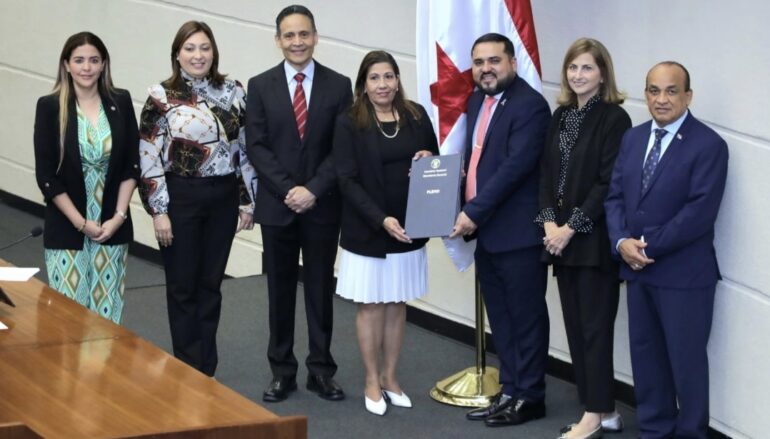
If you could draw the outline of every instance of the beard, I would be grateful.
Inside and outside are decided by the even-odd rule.
[[[494,86],[488,85],[483,85],[480,77],[479,80],[474,80],[476,86],[488,96],[493,96],[498,94],[508,88],[508,86],[512,83],[514,79],[516,74],[512,72],[506,76],[502,77],[497,77],[497,81]]]

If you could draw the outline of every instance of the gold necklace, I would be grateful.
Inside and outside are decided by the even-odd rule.
[[[396,123],[396,127],[395,131],[392,135],[388,135],[383,129],[382,125],[378,117],[377,118],[376,109],[374,113],[376,123],[379,130],[383,136],[389,139],[391,139],[395,138],[398,134],[400,130],[400,127],[398,123],[398,119],[396,117],[395,113],[392,107],[391,111]]]

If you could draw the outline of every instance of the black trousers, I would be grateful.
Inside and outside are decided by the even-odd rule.
[[[600,270],[594,267],[578,267],[554,266],[554,274],[556,275],[567,337],[580,401],[588,412],[611,412],[615,410],[614,391],[613,343],[614,333],[614,325],[617,312],[619,296],[619,281],[618,274]]]
[[[188,178],[166,175],[170,201],[168,213],[174,238],[170,247],[161,247],[166,277],[168,313],[174,356],[209,376],[214,376],[218,361],[216,337],[221,307],[221,284],[237,225],[239,197],[235,176]]]
[[[502,392],[515,398],[534,402],[545,401],[545,369],[547,358],[549,338],[549,319],[545,298],[547,283],[547,266],[540,261],[541,246],[498,253],[489,253],[478,243],[475,253],[476,268],[500,364],[500,381]]]
[[[267,272],[269,303],[269,318],[270,336],[268,350],[268,357],[273,375],[291,377],[296,376],[298,362],[293,352],[297,282],[300,250],[303,258],[303,283],[308,333],[309,353],[305,361],[309,374],[331,376],[336,372],[337,368],[330,351],[333,324],[334,264],[337,251],[339,232],[339,224],[316,224],[299,215],[291,224],[284,226],[261,225],[264,254],[264,265]]]

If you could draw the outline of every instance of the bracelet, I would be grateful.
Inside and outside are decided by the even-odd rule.
[[[120,216],[124,221],[128,219],[128,218],[127,214],[120,210],[116,210],[115,213],[116,214]]]
[[[160,217],[167,215],[166,213],[161,213],[157,214],[153,216],[153,220],[154,220]]]
[[[81,227],[76,230],[80,233],[82,233],[85,228],[87,224],[87,219],[84,219],[84,221]]]

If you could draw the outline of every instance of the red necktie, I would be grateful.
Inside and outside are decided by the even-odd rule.
[[[477,195],[477,177],[476,173],[478,164],[482,150],[487,129],[492,112],[492,108],[496,101],[496,98],[488,95],[484,102],[484,107],[477,127],[476,138],[472,148],[472,152],[468,169],[466,183],[465,198],[466,202],[470,201]]]
[[[301,139],[304,137],[306,123],[307,121],[307,107],[304,89],[302,83],[305,77],[305,73],[297,73],[294,77],[297,83],[294,94],[293,101],[293,108],[297,125],[298,132]]]

